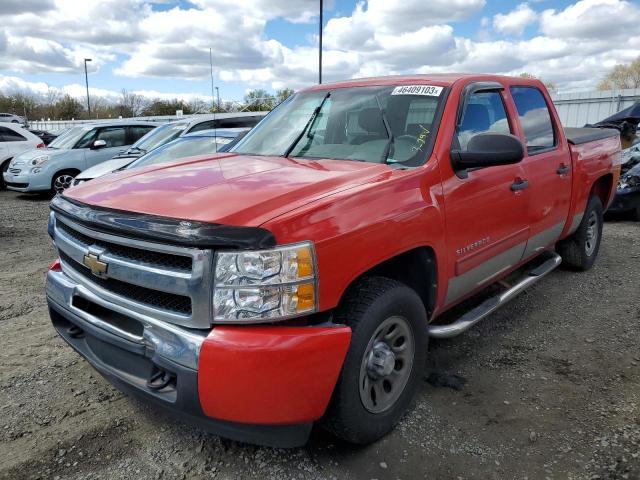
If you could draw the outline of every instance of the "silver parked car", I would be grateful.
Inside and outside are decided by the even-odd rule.
[[[230,128],[224,129],[204,130],[182,136],[138,158],[117,158],[104,162],[81,173],[75,177],[74,186],[103,175],[127,168],[132,168],[154,164],[164,163],[187,157],[203,155],[212,155],[216,153],[225,152],[248,132],[250,128]]]
[[[58,137],[44,149],[30,150],[14,157],[3,176],[8,189],[28,193],[47,192],[60,193],[73,184],[74,177],[82,171],[110,159],[156,127],[158,123],[119,120],[111,122],[102,122],[73,127]]]
[[[232,113],[204,114],[198,114],[165,124],[154,130],[134,144],[129,149],[113,158],[137,158],[148,153],[154,149],[166,144],[175,139],[193,133],[211,129],[228,130],[235,128],[252,128],[265,116],[265,112],[236,112]]]
[[[6,113],[0,113],[0,122],[5,122],[19,124],[25,126],[27,126],[27,122],[26,118],[14,114]]]

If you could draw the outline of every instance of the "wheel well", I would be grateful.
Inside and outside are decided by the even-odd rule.
[[[54,181],[57,176],[62,174],[65,173],[73,175],[74,177],[80,173],[81,171],[77,169],[69,168],[71,169],[64,169],[57,172],[52,176],[51,183],[51,189],[55,188],[53,187]]]
[[[370,276],[381,276],[397,280],[405,284],[416,291],[422,300],[428,315],[430,317],[434,309],[437,291],[437,265],[434,251],[428,247],[418,247],[386,260],[365,272],[353,281],[350,286],[363,277]]]
[[[609,198],[613,184],[613,174],[606,174],[595,181],[593,185],[590,193],[589,198],[594,195],[599,197],[604,209],[606,210]]]
[[[9,167],[8,166],[9,163],[12,159],[12,157],[5,159],[4,161],[0,162],[0,169],[1,171],[5,171],[5,166]]]

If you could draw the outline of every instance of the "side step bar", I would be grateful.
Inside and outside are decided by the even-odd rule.
[[[514,298],[527,288],[538,281],[561,264],[561,257],[555,253],[551,253],[551,257],[524,275],[512,286],[505,291],[497,295],[486,300],[473,309],[466,313],[453,323],[444,325],[429,325],[428,332],[431,337],[438,338],[450,338],[459,335],[472,327],[493,312]]]

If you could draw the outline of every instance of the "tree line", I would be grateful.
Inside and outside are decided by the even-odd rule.
[[[151,116],[174,115],[179,109],[185,114],[245,111],[268,111],[295,92],[291,89],[285,88],[277,91],[274,95],[262,89],[249,91],[244,98],[244,103],[224,101],[219,105],[215,102],[208,102],[201,98],[196,98],[190,101],[176,98],[172,99],[152,99],[123,89],[115,100],[95,96],[90,98],[91,116],[89,116],[85,98],[76,98],[51,88],[43,95],[35,95],[22,92],[6,93],[0,91],[0,112],[12,113],[33,120],[39,119],[62,120],[97,118],[101,119],[116,118],[128,118],[140,116]]]

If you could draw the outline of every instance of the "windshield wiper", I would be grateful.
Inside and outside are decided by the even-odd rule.
[[[387,117],[386,112],[383,108],[377,94],[375,96],[376,101],[382,117],[383,123],[389,139],[381,156],[381,162],[386,164],[388,160],[391,149],[391,147],[395,145],[395,140]]]
[[[130,152],[135,150],[135,151],[143,153],[147,153],[147,150],[134,146],[133,146],[129,148],[129,150]]]
[[[296,137],[292,143],[285,151],[283,155],[284,157],[288,157],[293,150],[314,122],[321,110],[326,101],[331,95],[331,91],[328,91],[324,97],[321,102],[314,110],[311,116],[302,131]]]

